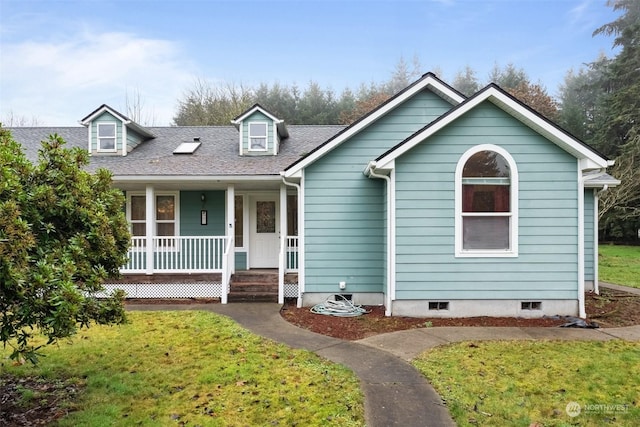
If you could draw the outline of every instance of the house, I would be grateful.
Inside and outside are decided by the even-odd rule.
[[[114,185],[126,192],[126,212],[133,236],[128,263],[122,270],[129,283],[109,284],[123,288],[132,296],[214,296],[226,304],[230,282],[243,271],[270,269],[278,274],[278,299],[296,297],[300,306],[309,306],[345,294],[357,304],[384,304],[387,314],[423,317],[585,315],[584,292],[598,287],[597,230],[598,193],[620,183],[605,172],[611,161],[494,85],[489,85],[468,99],[430,72],[350,126],[292,126],[257,104],[223,127],[142,127],[105,104],[81,120],[82,128],[14,128],[13,135],[34,158],[36,143],[55,131],[72,145],[85,147],[91,154],[91,169],[105,167],[113,172]],[[218,274],[211,283],[162,283],[166,273],[191,275],[206,273]]]

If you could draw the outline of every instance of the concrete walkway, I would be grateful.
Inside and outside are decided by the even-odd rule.
[[[354,342],[345,341],[329,337],[298,328],[287,322],[279,315],[280,306],[273,303],[235,303],[226,305],[216,304],[173,305],[131,305],[126,308],[133,310],[207,310],[228,316],[254,333],[288,345],[292,347],[309,350],[332,361],[349,367],[360,379],[365,399],[365,419],[367,426],[451,426],[455,425],[440,397],[419,372],[408,363],[426,349],[447,343],[471,340],[536,340],[543,339],[566,340],[593,340],[602,341],[614,339],[640,340],[640,326],[621,328],[596,329],[547,328],[473,327],[444,327],[415,329],[378,335]]]

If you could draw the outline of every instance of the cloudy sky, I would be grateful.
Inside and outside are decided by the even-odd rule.
[[[526,70],[532,80],[543,83],[553,95],[568,70],[596,59],[599,54],[613,55],[611,38],[591,35],[594,29],[618,16],[601,0],[477,0],[367,1],[361,0],[319,1],[119,0],[102,1],[30,0],[0,0],[0,119],[23,118],[45,126],[72,126],[104,102],[126,114],[125,99],[141,96],[144,114],[155,125],[170,125],[180,97],[198,79],[248,85],[277,82],[305,87],[311,79],[340,93],[345,87],[357,88],[361,83],[378,82],[388,79],[400,58],[418,57],[424,72],[436,70],[445,81],[451,81],[457,72],[469,64],[484,82],[494,63],[503,66],[511,63]]]

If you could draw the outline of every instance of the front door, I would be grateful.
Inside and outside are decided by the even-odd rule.
[[[269,194],[250,196],[250,224],[249,247],[249,268],[278,268],[278,263],[280,230],[279,229],[279,197],[278,193],[269,193]]]

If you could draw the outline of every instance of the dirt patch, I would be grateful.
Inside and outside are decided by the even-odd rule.
[[[282,318],[299,327],[333,337],[348,340],[356,340],[383,333],[416,328],[449,326],[520,327],[556,327],[567,323],[567,318],[549,317],[535,319],[480,317],[443,319],[437,318],[388,317],[384,316],[384,308],[379,306],[365,306],[369,313],[361,316],[348,318],[314,314],[308,308],[297,308],[293,301],[288,301],[281,311]],[[616,327],[640,324],[640,295],[602,288],[599,296],[588,292],[585,302],[588,319],[596,322],[602,327]]]
[[[587,294],[586,301],[586,309],[588,317],[604,328],[620,327],[636,325],[640,324],[640,295],[630,293],[606,288],[601,288],[599,295],[591,293]]]
[[[50,424],[74,410],[74,401],[82,386],[71,380],[46,379],[37,377],[30,377],[20,378],[9,375],[1,375],[0,380],[0,425],[8,427],[29,426],[42,426]]]

